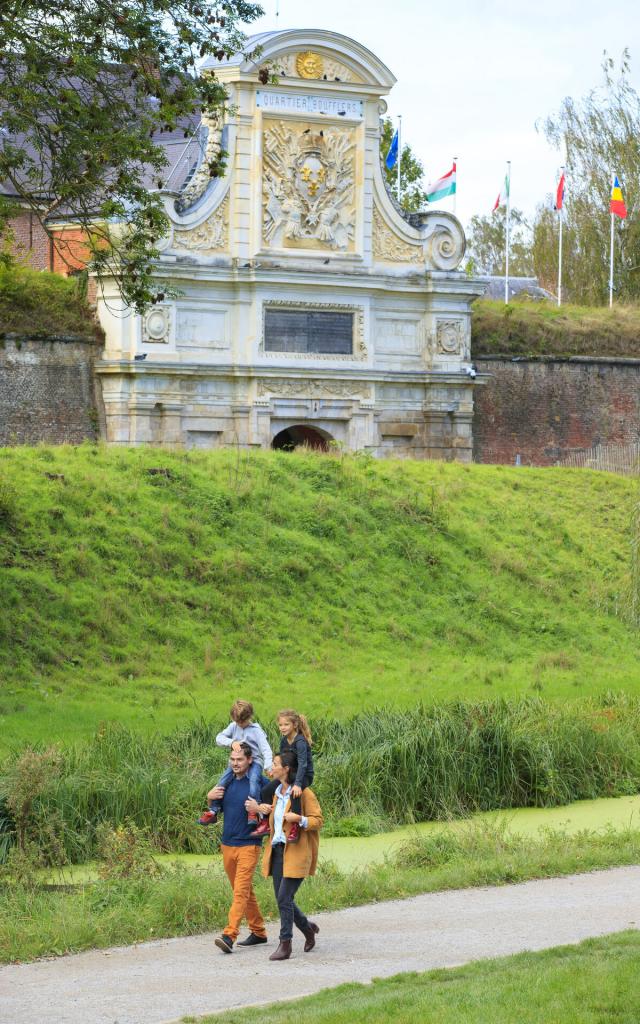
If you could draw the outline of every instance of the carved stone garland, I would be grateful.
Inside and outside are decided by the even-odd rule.
[[[367,399],[371,397],[371,385],[364,383],[354,383],[347,381],[315,380],[297,380],[259,379],[258,384],[258,396],[271,395],[284,397],[305,398],[334,397],[346,398],[359,397]]]
[[[353,250],[356,217],[354,193],[355,169],[355,140],[353,130],[333,128],[321,129],[303,122],[267,121],[264,133],[263,204],[263,235],[265,246],[277,248],[315,248],[344,251]]]
[[[420,264],[425,264],[423,248],[421,244],[413,245],[402,240],[387,226],[377,208],[373,209],[373,251],[376,259],[391,262],[406,262]]]
[[[194,251],[202,255],[207,255],[224,250],[228,247],[228,219],[229,199],[228,195],[221,205],[203,222],[195,228],[179,231],[174,231],[174,247]]]

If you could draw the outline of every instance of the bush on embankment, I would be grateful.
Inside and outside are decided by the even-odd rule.
[[[67,277],[60,274],[34,270],[19,264],[4,266],[0,263],[0,334],[13,333],[30,337],[76,334],[92,336],[101,334],[95,316],[86,299],[86,276],[76,277]]]
[[[329,822],[351,815],[367,816],[371,827],[463,815],[476,811],[521,806],[554,806],[575,800],[634,793],[640,790],[640,700],[612,696],[599,702],[590,701],[570,706],[548,704],[537,698],[514,702],[452,703],[405,712],[382,710],[363,714],[345,722],[316,719],[316,789]],[[5,762],[0,777],[0,794],[4,799],[5,837],[17,824],[22,845],[36,844],[48,862],[81,862],[95,856],[98,827],[130,821],[144,830],[158,849],[200,852],[211,848],[211,830],[200,829],[195,822],[206,792],[224,765],[224,752],[214,746],[219,725],[201,723],[167,736],[142,737],[122,728],[104,728],[88,744],[41,754],[49,769],[36,790],[28,792],[28,780],[37,776],[36,754],[27,750]]]
[[[550,301],[531,301],[525,295],[506,304],[502,301],[482,299],[473,305],[471,350],[473,357],[489,355],[568,357],[572,356],[634,358],[640,358],[640,305],[618,305],[612,308],[565,305],[560,306]]]

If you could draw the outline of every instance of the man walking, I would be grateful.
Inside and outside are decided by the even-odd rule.
[[[221,936],[215,939],[215,944],[225,953],[231,953],[239,932],[242,919],[246,917],[250,930],[250,936],[238,945],[249,946],[267,943],[267,937],[263,918],[252,885],[253,876],[258,863],[261,845],[261,837],[255,837],[248,821],[245,803],[249,796],[249,780],[248,773],[252,760],[252,750],[247,742],[238,742],[233,745],[230,755],[230,766],[234,777],[226,788],[216,786],[208,794],[208,799],[221,801],[224,820],[221,844],[224,868],[233,890],[233,899],[228,918],[228,922]]]

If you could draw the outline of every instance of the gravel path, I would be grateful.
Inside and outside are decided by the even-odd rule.
[[[182,1017],[272,1001],[277,991],[304,995],[348,981],[365,981],[406,971],[458,965],[472,960],[571,943],[640,925],[640,865],[506,886],[444,892],[317,915],[320,933],[315,951],[303,955],[301,937],[296,934],[292,960],[278,965],[267,961],[274,946],[278,925],[269,925],[270,944],[223,954],[213,945],[213,935],[148,942],[136,946],[91,952],[25,965],[0,967],[0,1023],[5,1024],[166,1024]],[[274,977],[286,977],[285,987],[274,985]]]

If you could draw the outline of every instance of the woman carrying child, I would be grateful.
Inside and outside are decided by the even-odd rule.
[[[296,756],[297,766],[294,782],[291,789],[291,812],[299,816],[301,812],[301,794],[313,783],[314,771],[312,753],[312,739],[310,730],[305,716],[291,709],[287,709],[279,712],[277,719],[278,728],[281,736],[280,749],[281,754],[292,753]],[[287,843],[294,843],[298,841],[300,836],[300,826],[295,824],[288,833]]]
[[[305,936],[304,952],[308,952],[314,947],[319,927],[305,916],[293,899],[305,877],[315,874],[319,844],[319,831],[324,823],[320,806],[312,789],[305,787],[298,798],[301,808],[300,812],[293,811],[293,784],[298,766],[293,751],[288,751],[275,755],[271,772],[277,785],[272,805],[265,803],[259,804],[250,797],[244,805],[249,812],[268,814],[270,841],[265,848],[262,867],[263,876],[272,878],[281,921],[279,946],[269,959],[275,961],[290,959],[294,923]],[[299,830],[299,841],[294,845],[288,840],[294,827]]]

